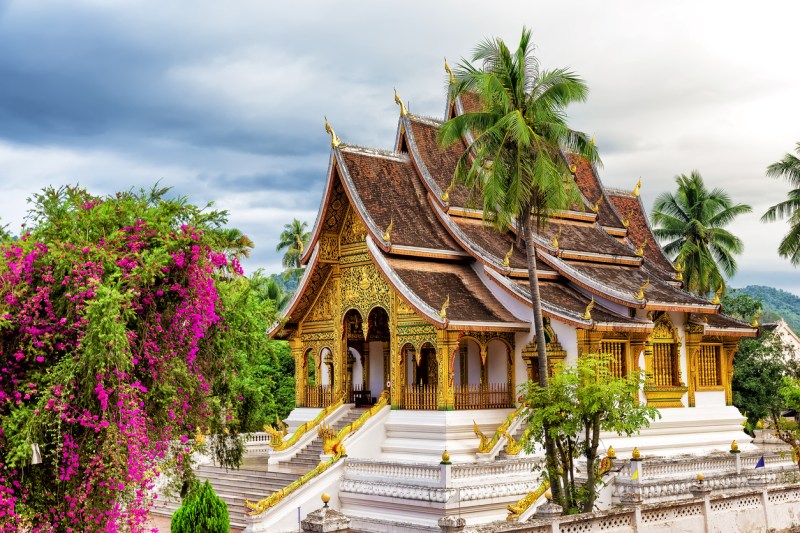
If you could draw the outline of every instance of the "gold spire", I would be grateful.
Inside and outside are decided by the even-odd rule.
[[[636,251],[635,254],[640,257],[644,255],[644,249],[646,248],[647,244],[647,239],[645,238],[639,246]]]
[[[445,70],[449,75],[449,84],[452,85],[456,83],[456,79],[454,74],[447,61],[445,57],[444,66]]]
[[[551,244],[555,249],[558,249],[559,247],[558,237],[560,237],[563,228],[561,225],[556,235],[554,235]]]
[[[449,306],[450,302],[449,293],[445,301],[442,306],[441,310],[439,311],[439,315],[441,319],[446,319],[447,316],[446,311]]]
[[[759,309],[754,317],[754,318],[751,324],[751,327],[757,328],[759,326],[758,321],[758,320],[761,315],[761,309]]]
[[[642,183],[641,181],[641,177],[640,177],[632,192],[635,197],[638,197],[639,195],[639,191],[641,187]]]
[[[396,88],[394,90],[394,97],[395,103],[399,105],[400,107],[400,115],[405,117],[408,113],[408,111],[406,106],[399,97]]]
[[[508,268],[510,264],[510,259],[512,255],[514,250],[514,246],[513,243],[512,243],[510,248],[504,257],[503,264],[504,267]]]
[[[602,202],[603,198],[602,192],[597,200],[590,208],[594,213],[598,213],[600,204]]]
[[[441,195],[442,202],[449,203],[449,195],[450,193],[453,189],[455,184],[454,179]]]
[[[635,297],[637,298],[635,299],[641,300],[645,299],[645,291],[649,286],[650,282],[650,278],[648,277],[644,284],[641,286],[638,292]]]
[[[393,228],[393,217],[390,217],[390,222],[383,235],[383,240],[391,244],[391,232]]]
[[[587,306],[584,313],[583,318],[585,320],[592,320],[591,313],[592,310],[594,306],[594,300],[593,295],[591,299],[591,300]]]
[[[331,146],[335,148],[341,144],[340,138],[336,134],[332,127],[330,125],[325,115],[325,131],[331,135]]]

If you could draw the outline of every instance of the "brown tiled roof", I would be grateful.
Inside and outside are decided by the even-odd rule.
[[[746,328],[752,328],[755,332],[755,328],[746,323],[722,314],[716,314],[712,315],[704,315],[704,317],[707,321],[708,326],[715,328],[735,328],[739,329]]]
[[[509,232],[501,232],[484,224],[482,220],[453,217],[451,218],[465,234],[479,246],[491,254],[495,261],[502,264],[505,256],[514,242],[515,248],[509,261],[509,267],[519,269],[527,269],[526,249],[524,241],[520,241],[518,246],[514,237]]]
[[[413,259],[401,259],[396,257],[386,256],[386,260],[397,275],[418,297],[434,309],[439,310],[449,296],[450,304],[447,310],[447,318],[451,321],[511,323],[521,322],[500,304],[468,264],[458,263],[445,263]]]
[[[437,134],[437,127],[430,123],[409,115],[413,140],[419,151],[420,156],[431,177],[443,192],[452,184],[456,164],[459,158],[466,150],[466,145],[461,141],[453,144],[446,148],[442,148],[438,141]],[[464,207],[473,202],[468,202],[469,195],[464,185],[457,185],[449,194],[449,204],[458,207]]]
[[[469,92],[464,92],[459,95],[464,113],[472,113],[479,112],[483,111],[483,105],[481,104],[479,96],[477,94]]]
[[[539,235],[550,244],[554,236],[558,235],[559,248],[566,250],[586,252],[636,258],[634,251],[609,235],[595,224],[578,224],[566,222],[555,219],[550,222]]]
[[[564,261],[568,266],[578,272],[584,277],[597,282],[602,286],[615,289],[624,293],[630,297],[635,297],[643,284],[649,279],[649,285],[645,290],[645,299],[650,301],[683,305],[697,305],[708,306],[709,302],[694,296],[684,291],[675,288],[652,273],[642,268],[608,264],[595,264],[573,261]]]
[[[391,244],[452,251],[462,251],[460,247],[441,225],[427,200],[427,191],[420,181],[410,160],[404,157],[386,157],[365,152],[345,149],[341,152],[351,179],[359,199],[376,225],[384,231],[393,220],[391,235]]]
[[[593,169],[591,164],[584,159],[570,154],[568,158],[570,165],[574,164],[577,168],[575,175],[575,180],[581,192],[591,205],[597,201],[601,194],[603,195],[597,214],[599,224],[606,227],[625,228],[616,214],[609,199]]]
[[[650,263],[668,273],[674,272],[671,262],[666,258],[650,228],[647,218],[640,201],[639,197],[617,191],[609,191],[609,197],[616,207],[618,212],[624,217],[629,217],[628,238],[636,247],[647,239],[647,245],[644,249],[644,258]]]

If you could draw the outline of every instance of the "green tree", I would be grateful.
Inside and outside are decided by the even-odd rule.
[[[227,504],[217,496],[208,480],[201,485],[197,485],[183,502],[180,508],[176,511],[171,520],[171,533],[226,533],[230,531],[230,524]]]
[[[652,216],[656,237],[664,243],[664,250],[675,262],[684,266],[684,278],[687,289],[702,296],[725,288],[725,276],[732,277],[738,268],[734,256],[741,253],[743,249],[742,241],[724,228],[738,216],[751,211],[750,205],[734,204],[728,194],[720,188],[707,189],[699,172],[693,170],[689,176],[681,175],[675,177],[678,188],[675,193],[665,192],[656,197]]]
[[[732,317],[745,322],[750,323],[759,317],[762,311],[763,303],[758,299],[754,298],[738,289],[734,289],[722,295],[721,302],[724,313]]]
[[[477,45],[472,59],[483,67],[476,67],[464,59],[455,70],[456,81],[449,87],[453,95],[468,92],[476,94],[483,103],[483,110],[463,114],[443,123],[438,133],[442,145],[450,145],[472,134],[475,138],[456,165],[454,180],[463,184],[482,201],[484,220],[490,221],[503,232],[514,226],[520,230],[525,241],[536,344],[540,369],[548,368],[533,235],[547,219],[552,210],[567,207],[576,194],[567,162],[563,156],[564,151],[580,155],[592,162],[598,162],[597,150],[586,134],[572,130],[567,126],[565,109],[569,104],[586,100],[588,87],[578,76],[566,69],[542,70],[534,53],[530,29],[523,28],[518,48],[512,53],[502,39],[488,39]],[[554,476],[557,469],[554,444],[548,440],[546,446],[550,474]],[[552,484],[554,499],[559,500],[561,492],[557,482]],[[539,372],[542,386],[547,386],[548,372]]]
[[[792,457],[800,469],[800,427],[797,420],[788,420],[777,413],[773,411],[771,423],[776,436],[789,445],[792,450]],[[793,410],[797,413],[800,412],[800,377],[796,374],[793,376],[788,376],[783,379],[782,386],[777,390],[786,407]]]
[[[286,250],[284,254],[282,262],[283,266],[291,271],[301,270],[300,260],[310,237],[310,233],[306,230],[307,226],[307,222],[302,222],[297,219],[293,219],[291,223],[285,224],[279,238],[279,242],[276,247],[276,251]]]
[[[634,372],[623,378],[615,377],[609,370],[610,356],[602,354],[589,354],[579,358],[575,364],[559,364],[547,388],[530,381],[524,385],[523,394],[530,409],[528,421],[529,439],[526,444],[527,451],[532,451],[535,443],[544,443],[547,433],[555,441],[561,467],[562,484],[565,489],[564,506],[567,512],[590,512],[594,509],[599,481],[597,474],[599,465],[598,452],[600,433],[606,431],[628,436],[638,432],[658,416],[656,408],[638,405],[636,398],[645,377]],[[582,455],[586,460],[586,483],[576,481],[576,466],[575,459]]]
[[[788,199],[770,207],[760,220],[764,222],[771,222],[781,218],[788,218],[790,229],[779,244],[778,252],[781,256],[789,259],[794,266],[800,265],[800,156],[800,142],[798,142],[795,149],[797,156],[790,153],[785,154],[784,158],[768,166],[767,171],[767,176],[777,178],[785,178],[794,188],[788,192]]]
[[[742,339],[735,357],[732,382],[733,404],[748,416],[747,427],[751,432],[759,421],[779,418],[785,406],[784,399],[775,393],[781,386],[785,377],[794,374],[796,368],[791,361],[791,349],[781,341],[779,336],[771,332],[765,332],[760,338]]]

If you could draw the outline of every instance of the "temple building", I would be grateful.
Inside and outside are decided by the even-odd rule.
[[[469,140],[442,149],[436,138],[441,119],[413,115],[400,100],[400,114],[393,148],[385,150],[347,145],[326,122],[332,145],[324,194],[310,241],[302,260],[307,269],[281,321],[269,332],[273,338],[288,340],[296,363],[296,408],[287,421],[289,433],[317,422],[324,409],[372,404],[382,394],[386,406],[379,421],[358,430],[368,436],[348,447],[343,479],[325,485],[342,511],[367,530],[400,531],[378,523],[416,523],[420,528],[433,527],[451,503],[436,504],[436,497],[397,496],[390,485],[404,484],[386,474],[384,481],[369,476],[365,461],[385,465],[458,464],[494,461],[507,465],[526,456],[499,451],[520,425],[517,387],[538,375],[525,245],[511,229],[501,233],[483,222],[483,214],[462,186],[453,184],[454,169]],[[567,210],[555,212],[535,238],[549,364],[599,352],[610,354],[613,374],[620,376],[643,369],[647,376],[638,400],[659,408],[662,416],[639,435],[628,438],[606,434],[601,447],[613,446],[621,456],[637,447],[644,454],[669,455],[727,449],[734,438],[745,448],[749,440],[740,427],[743,417],[732,404],[731,384],[734,355],[741,338],[755,336],[757,329],[721,314],[719,300],[708,301],[683,291],[681,267],[673,265],[658,246],[639,194],[640,183],[631,191],[605,188],[595,167],[578,157],[565,156],[583,200]],[[505,506],[539,485],[526,468],[528,480],[472,499],[470,520],[480,522],[504,516]],[[479,108],[480,102],[470,94],[448,99],[443,120]]]

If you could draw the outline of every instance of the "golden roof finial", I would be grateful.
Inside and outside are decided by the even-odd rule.
[[[591,300],[587,306],[584,313],[583,318],[585,320],[592,320],[591,313],[592,310],[595,304],[593,296],[592,296]]]
[[[577,165],[573,164],[569,166],[570,173],[574,175],[577,171]]]
[[[454,189],[455,183],[453,179],[450,184],[441,195],[442,202],[449,203],[449,196],[450,192]]]
[[[758,321],[761,315],[761,309],[758,309],[758,310],[751,324],[751,327],[757,328],[759,326]]]
[[[640,257],[644,255],[644,249],[646,248],[648,240],[645,238],[639,246],[636,251],[635,254]]]
[[[602,192],[596,201],[590,208],[594,213],[598,213],[600,204],[602,202],[603,198]]]
[[[456,83],[456,79],[454,74],[447,61],[445,57],[444,64],[445,71],[449,74],[449,84],[452,85]]]
[[[336,134],[332,127],[330,125],[325,115],[325,131],[331,135],[331,146],[335,148],[341,144],[340,138]]]
[[[638,197],[639,195],[639,191],[641,187],[642,184],[641,177],[640,177],[635,186],[632,193],[633,193],[633,196]]]
[[[715,293],[714,297],[711,303],[715,305],[719,305],[720,303],[720,297],[723,291],[723,286],[720,286]]]
[[[590,141],[590,144],[593,145],[595,145],[595,138],[593,135]]]
[[[393,228],[393,217],[394,216],[390,217],[390,222],[383,235],[383,240],[391,244],[391,232]]]
[[[503,266],[507,268],[509,267],[510,263],[510,259],[512,255],[514,250],[514,246],[513,241],[511,245],[511,246],[507,253],[505,254],[503,262]]]
[[[405,117],[408,113],[408,111],[406,106],[399,97],[396,88],[394,90],[394,97],[395,103],[399,105],[400,107],[400,115]]]
[[[628,229],[633,213],[634,209],[631,209],[628,214],[626,218],[622,221],[623,226]]]
[[[559,249],[559,244],[558,239],[560,236],[563,228],[564,227],[560,226],[558,231],[554,237],[553,238],[551,244],[555,249]]]
[[[684,272],[685,268],[683,261],[679,259],[675,264],[674,267],[675,270],[680,273]]]
[[[446,319],[447,316],[446,311],[449,306],[450,302],[450,298],[448,294],[444,303],[443,304],[439,313],[440,318],[445,319]]]
[[[610,459],[615,459],[616,457],[616,453],[613,447],[614,446],[609,446],[609,447],[607,450],[607,457]]]
[[[641,300],[645,299],[645,294],[644,290],[648,288],[650,283],[650,280],[649,275],[645,282],[640,288],[636,296],[635,295],[636,299]]]

